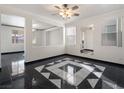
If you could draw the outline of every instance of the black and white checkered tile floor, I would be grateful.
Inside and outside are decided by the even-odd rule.
[[[0,88],[11,88],[16,89],[14,88],[20,89],[18,88],[25,89],[23,88],[28,89],[117,89],[124,88],[124,66],[106,62],[93,60],[89,59],[81,58],[69,55],[63,55],[56,57],[50,58],[45,60],[37,61],[39,62],[34,62],[25,66],[24,65],[24,61],[20,61],[20,60],[24,60],[22,52],[21,54],[17,53],[19,54],[2,55],[2,64],[3,66],[1,71],[0,72]],[[17,68],[22,68],[23,66],[23,69],[19,69]],[[14,61],[14,65],[13,63]],[[21,75],[20,73],[21,71]]]
[[[106,69],[106,67],[99,65],[94,64],[87,62],[83,62],[79,60],[75,60],[70,58],[63,58],[63,59],[43,65],[35,67],[34,69],[38,72],[39,72],[39,74],[43,76],[54,85],[58,88],[99,88],[101,85],[102,83],[102,88],[122,88],[116,84],[116,83],[111,80],[108,79],[110,78],[105,77],[103,74]]]

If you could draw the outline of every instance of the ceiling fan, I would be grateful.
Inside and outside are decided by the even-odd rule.
[[[69,6],[68,8],[68,4],[64,4],[61,6],[53,6],[58,9],[58,14],[64,18],[64,19],[71,18],[73,16],[79,16],[81,14],[73,12],[79,8],[77,5],[76,5],[70,8]]]

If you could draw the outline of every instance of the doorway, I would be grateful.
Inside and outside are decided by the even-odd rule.
[[[25,60],[25,53],[24,49],[25,50],[24,46],[25,42],[24,35],[25,22],[25,18],[20,16],[4,14],[1,14],[1,65],[2,71],[0,72],[4,74],[2,74],[0,79],[2,79],[0,83],[6,82],[10,82],[11,84],[12,79],[16,79],[15,78],[22,75],[23,76],[25,68],[24,64]]]

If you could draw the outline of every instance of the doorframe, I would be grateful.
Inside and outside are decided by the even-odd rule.
[[[26,49],[26,28],[25,30],[26,26],[25,23],[26,25],[26,17],[24,16],[18,15],[20,14],[10,13],[4,12],[0,12],[0,72],[2,68],[2,61],[1,54],[2,56],[1,47],[1,25],[2,27],[1,22],[1,16],[2,14],[16,16],[23,17],[25,19],[24,22],[24,46],[23,44],[24,48],[24,64],[26,59],[26,58],[25,54],[26,56],[26,51],[25,53]]]

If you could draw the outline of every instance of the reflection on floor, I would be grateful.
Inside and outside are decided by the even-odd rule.
[[[23,88],[24,87],[24,83],[23,85],[19,85],[23,83],[21,82],[24,82],[24,79],[20,78],[21,79],[17,79],[17,77],[23,77],[24,75],[24,69],[25,71],[24,64],[24,58],[23,53],[19,53],[15,54],[8,54],[2,55],[1,59],[2,57],[2,71],[0,73],[0,88],[10,88],[14,87],[17,88],[15,87],[19,88],[19,87]],[[16,79],[18,80],[15,80]]]
[[[0,73],[0,88],[32,88],[51,89],[56,89],[60,88],[65,89],[77,89],[75,88],[84,89],[93,89],[91,88],[99,89],[104,88],[102,89],[107,89],[107,88],[111,89],[116,88],[116,89],[120,88],[124,88],[124,74],[123,76],[124,70],[124,66],[117,65],[109,63],[103,63],[100,61],[95,61],[93,60],[80,58],[67,55],[60,56],[55,58],[48,59],[40,62],[35,62],[37,63],[26,65],[24,68],[24,58],[22,53],[17,53],[19,54],[12,54],[2,55],[2,70]]]

